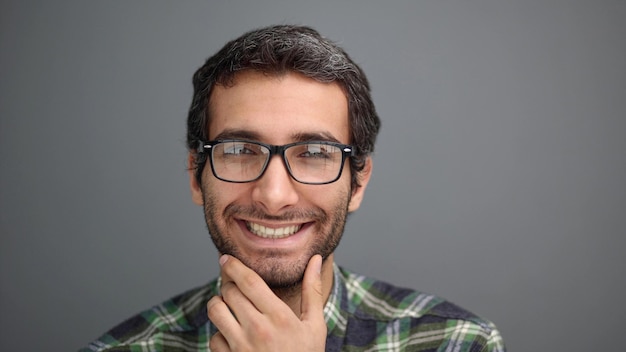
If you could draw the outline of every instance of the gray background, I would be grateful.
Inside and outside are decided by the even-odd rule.
[[[210,280],[217,272],[216,253],[205,230],[201,209],[191,204],[185,167],[184,126],[191,93],[190,77],[195,69],[224,43],[251,28],[274,23],[310,24],[341,44],[368,73],[383,126],[374,161],[374,173],[361,210],[351,217],[336,260],[348,268],[398,284],[436,293],[498,323],[510,350],[599,351],[621,349],[625,309],[626,121],[626,3],[622,1],[404,1],[387,2],[255,1],[244,2],[156,1],[15,1],[0,2],[0,160],[1,164],[0,351],[75,350],[125,318],[179,292]]]

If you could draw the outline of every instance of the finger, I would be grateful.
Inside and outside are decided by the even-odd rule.
[[[209,344],[210,350],[214,352],[227,352],[231,351],[230,346],[229,346],[227,341],[221,333],[222,332],[217,332],[216,334],[211,337]]]
[[[243,333],[241,327],[236,319],[231,312],[226,304],[220,296],[214,296],[207,302],[207,314],[209,319],[218,329],[227,341],[231,342],[243,336]]]
[[[236,258],[228,255],[223,255],[220,259],[222,278],[223,283],[230,281],[234,282],[239,289],[252,303],[261,313],[275,311],[278,304],[284,304],[273,292],[259,275]]]
[[[316,321],[323,320],[323,313],[324,301],[321,276],[322,258],[320,255],[315,255],[310,259],[305,271],[303,280],[302,289],[301,314],[301,321]]]
[[[221,296],[223,300],[232,312],[241,325],[245,322],[254,319],[262,319],[261,314],[253,303],[244,295],[236,284],[232,281],[222,282],[221,291]]]

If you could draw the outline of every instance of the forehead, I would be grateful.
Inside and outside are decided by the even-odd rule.
[[[269,75],[254,71],[244,71],[236,75],[231,86],[215,85],[210,97],[208,134],[210,139],[223,138],[225,133],[230,137],[246,137],[274,144],[290,143],[299,136],[317,134],[346,144],[350,142],[347,98],[339,83],[322,83],[297,73],[289,73],[277,75]]]

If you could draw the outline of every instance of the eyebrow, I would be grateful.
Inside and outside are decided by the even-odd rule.
[[[253,131],[241,129],[226,129],[214,137],[214,140],[236,139],[240,139],[258,141],[262,141],[261,135],[258,133]],[[315,131],[313,132],[299,132],[291,135],[291,140],[294,142],[317,141],[327,141],[339,143],[342,143],[330,133],[325,131]]]
[[[260,137],[258,133],[252,131],[237,129],[226,129],[221,132],[213,138],[214,140],[235,139],[255,140],[259,140]]]
[[[292,139],[296,142],[313,141],[328,141],[332,142],[341,143],[338,139],[334,137],[331,133],[323,131],[315,132],[297,133],[292,135]]]

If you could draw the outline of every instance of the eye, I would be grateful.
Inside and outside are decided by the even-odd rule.
[[[225,142],[223,148],[223,154],[232,155],[256,155],[261,154],[261,147],[255,144],[243,142]]]
[[[330,159],[332,155],[334,147],[329,145],[319,144],[307,144],[302,146],[302,149],[298,156],[303,158],[320,159]]]

